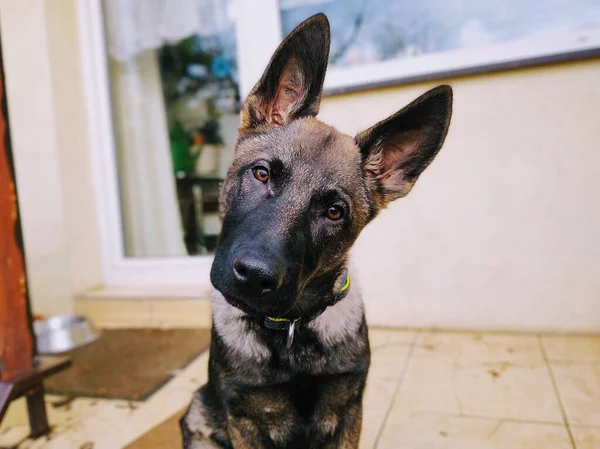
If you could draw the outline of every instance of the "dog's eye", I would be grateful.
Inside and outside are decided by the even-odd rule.
[[[336,221],[340,220],[343,217],[344,211],[342,207],[335,205],[330,207],[326,211],[325,215],[329,220]]]
[[[254,176],[259,182],[266,183],[269,179],[269,173],[268,169],[262,166],[259,166],[254,168],[253,169],[252,171]]]

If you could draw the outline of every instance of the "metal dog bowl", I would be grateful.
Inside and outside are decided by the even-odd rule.
[[[74,315],[59,315],[40,320],[34,321],[33,327],[37,340],[37,349],[39,354],[55,354],[65,352],[92,342],[98,338],[100,334],[86,318]]]

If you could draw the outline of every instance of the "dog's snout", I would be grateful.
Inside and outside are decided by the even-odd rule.
[[[233,273],[237,286],[242,293],[252,296],[257,296],[276,291],[280,288],[283,282],[284,272],[274,261],[249,255],[235,257],[233,264]]]

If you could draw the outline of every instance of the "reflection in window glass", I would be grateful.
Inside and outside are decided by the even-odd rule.
[[[226,2],[221,0],[189,0],[183,1],[103,0],[104,10],[120,193],[125,254],[131,257],[158,257],[202,254],[213,251],[220,228],[218,213],[218,189],[233,155],[233,145],[239,121],[239,94],[234,25],[229,16]]]
[[[426,0],[418,1],[396,0],[279,0],[284,34],[288,33],[308,16],[323,11],[330,19],[332,34],[330,63],[339,67],[347,67],[400,58],[416,57],[426,54],[517,41],[526,43],[530,40],[543,39],[562,39],[567,33],[583,29],[600,27],[600,2],[596,0],[549,0],[542,2],[538,0]]]

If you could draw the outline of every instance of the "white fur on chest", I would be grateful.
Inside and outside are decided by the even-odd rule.
[[[334,344],[357,332],[362,322],[364,313],[364,305],[362,299],[362,294],[356,277],[351,276],[351,283],[350,290],[346,297],[334,305],[329,307],[320,315],[308,324],[308,327],[317,333],[321,341],[329,345]]]
[[[226,346],[232,351],[244,357],[256,360],[262,360],[270,357],[270,351],[266,345],[259,339],[257,334],[249,328],[247,324],[243,319],[244,313],[228,303],[220,292],[215,291],[213,297],[213,325]]]

